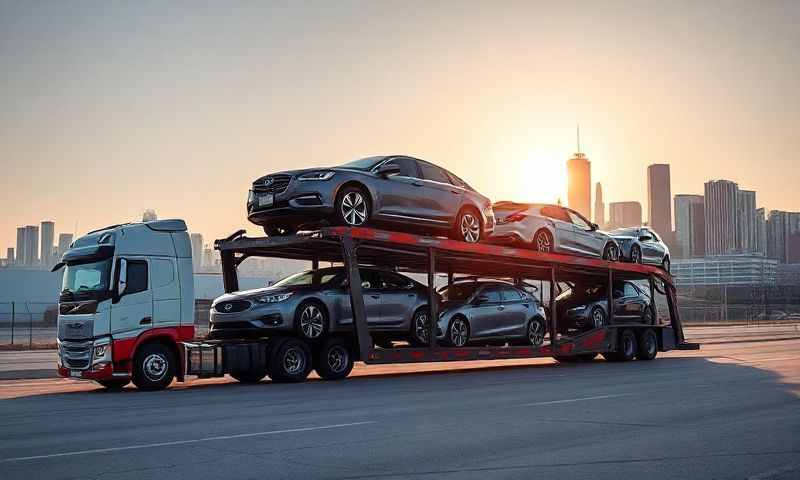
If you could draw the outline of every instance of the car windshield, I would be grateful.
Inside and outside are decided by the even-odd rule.
[[[449,302],[449,301],[456,302],[463,302],[469,299],[473,294],[482,284],[476,283],[468,283],[466,284],[457,284],[449,286],[441,292],[442,301]]]
[[[274,287],[307,286],[324,284],[329,282],[335,277],[342,272],[341,268],[332,267],[315,270],[309,270],[296,273],[281,280],[272,285]]]
[[[612,235],[627,236],[638,236],[639,230],[638,228],[619,228],[621,229],[616,229],[610,232]]]
[[[62,295],[68,295],[91,294],[108,291],[111,266],[112,261],[111,258],[95,262],[67,265],[62,281]]]
[[[386,158],[385,156],[374,156],[372,157],[368,157],[356,160],[343,164],[342,167],[346,168],[350,168],[360,170],[370,170],[376,166],[379,162]]]

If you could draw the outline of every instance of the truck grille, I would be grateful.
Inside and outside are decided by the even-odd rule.
[[[291,175],[271,175],[258,180],[253,185],[253,191],[259,193],[281,193],[286,190],[291,180]]]
[[[86,342],[60,342],[60,351],[62,363],[66,368],[73,369],[85,369],[89,367],[91,360],[91,356],[93,343],[90,341]]]
[[[250,308],[252,302],[244,300],[233,300],[231,301],[227,301],[221,302],[214,307],[217,312],[222,313],[236,313],[244,311]]]

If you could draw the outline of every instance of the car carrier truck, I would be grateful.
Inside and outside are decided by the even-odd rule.
[[[699,348],[684,341],[671,276],[657,267],[556,254],[365,228],[330,227],[279,237],[248,238],[243,230],[214,243],[221,256],[224,291],[238,291],[238,266],[250,256],[306,260],[316,269],[321,261],[339,263],[345,267],[353,315],[353,332],[334,335],[311,344],[290,333],[278,337],[250,339],[195,339],[193,277],[190,240],[183,220],[160,220],[151,222],[116,225],[94,231],[75,240],[54,270],[65,268],[59,302],[58,329],[58,371],[60,376],[95,381],[108,388],[120,388],[132,381],[139,389],[156,390],[191,377],[219,377],[228,374],[243,382],[256,382],[268,376],[275,382],[296,382],[305,380],[313,369],[324,380],[346,378],[357,360],[372,364],[552,357],[562,362],[587,361],[600,354],[611,361],[652,360],[659,351]],[[549,286],[548,342],[538,346],[484,346],[446,347],[437,345],[436,322],[430,322],[430,344],[425,348],[406,346],[376,347],[368,329],[358,267],[365,265],[388,267],[402,272],[427,273],[431,318],[438,318],[435,284],[436,273],[446,273],[449,282],[457,275],[512,279],[518,282],[538,281]],[[588,280],[613,283],[615,279],[648,282],[652,300],[659,291],[665,299],[666,311],[652,316],[647,322],[614,322],[614,297],[608,287],[609,324],[570,336],[559,333],[555,295],[561,283]]]

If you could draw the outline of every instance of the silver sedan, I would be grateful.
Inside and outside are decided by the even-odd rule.
[[[637,263],[660,265],[666,272],[670,272],[670,252],[668,247],[654,230],[644,226],[640,227],[623,228],[612,231],[611,234],[617,241],[621,249],[621,258],[626,261]]]
[[[581,255],[615,261],[619,259],[620,248],[616,240],[607,233],[599,230],[597,225],[591,222],[574,210],[559,205],[507,202],[498,202],[493,205],[496,221],[495,229],[489,240],[493,243],[519,245],[547,253],[554,252]]]

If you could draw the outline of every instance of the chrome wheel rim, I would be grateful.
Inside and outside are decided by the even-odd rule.
[[[610,245],[607,249],[605,259],[609,261],[616,261],[618,258],[618,250],[616,246],[612,245]]]
[[[463,240],[469,243],[476,243],[480,237],[480,221],[471,213],[467,212],[462,215],[460,227],[461,235]]]
[[[305,367],[305,357],[300,350],[294,347],[290,347],[284,354],[283,362],[283,366],[286,373],[292,375],[301,372]]]
[[[144,360],[143,365],[143,372],[148,380],[155,382],[162,380],[166,374],[168,362],[164,355],[157,353],[149,354]]]
[[[421,343],[425,344],[429,343],[429,338],[428,317],[426,313],[422,313],[417,316],[415,323],[415,333],[416,337]]]
[[[542,345],[544,338],[544,328],[541,322],[537,321],[530,321],[528,329],[528,338],[531,344],[535,346]]]
[[[641,263],[641,253],[638,248],[633,248],[631,252],[631,258],[634,263]]]
[[[460,347],[465,345],[467,340],[468,335],[467,331],[467,327],[463,320],[458,319],[453,322],[451,326],[450,333],[451,340],[454,345]]]
[[[663,268],[663,270],[669,273],[670,271],[670,261],[667,259],[666,259],[662,262]]]
[[[592,314],[592,318],[593,326],[596,328],[602,327],[604,322],[602,310],[596,309]]]
[[[307,305],[302,311],[300,319],[300,326],[303,333],[307,338],[312,339],[318,338],[322,333],[324,329],[324,319],[322,313],[318,307],[314,305]]]
[[[349,358],[349,354],[346,348],[336,345],[329,350],[327,358],[329,369],[334,373],[341,373],[346,369]]]
[[[367,205],[362,193],[355,191],[351,191],[343,197],[341,205],[341,213],[345,222],[349,225],[354,226],[362,225],[366,221],[367,215]]]
[[[538,234],[537,235],[535,241],[537,251],[542,252],[548,253],[552,251],[552,243],[548,234],[543,232]]]

